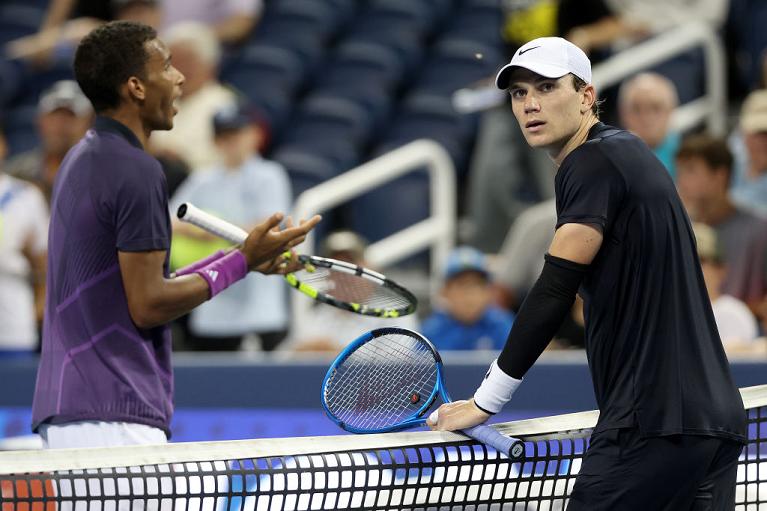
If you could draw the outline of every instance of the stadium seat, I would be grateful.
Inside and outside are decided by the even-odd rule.
[[[353,31],[346,40],[350,45],[353,42],[363,42],[376,44],[390,49],[394,51],[404,68],[405,81],[417,71],[422,62],[425,48],[425,46],[420,34],[411,29],[403,27],[397,27],[385,33]]]
[[[0,5],[0,44],[4,44],[12,40],[35,33],[38,29],[45,15],[45,10],[33,5],[23,4],[20,2],[3,2]]]
[[[440,94],[450,95],[456,90],[467,86],[477,81],[492,77],[504,60],[501,54],[496,48],[474,41],[459,39],[446,39],[438,42],[434,47],[431,54],[424,66],[424,70],[416,82],[418,88]]]
[[[301,85],[304,75],[304,71],[301,60],[292,52],[280,47],[264,45],[253,45],[245,48],[241,54],[229,64],[222,74],[222,81],[233,85],[250,98],[256,98],[264,94],[268,94],[274,91],[281,91],[290,95],[295,94]]]
[[[404,100],[397,115],[390,125],[384,139],[384,144],[403,144],[421,138],[431,139],[441,144],[451,156],[458,172],[462,173],[466,170],[469,149],[472,143],[476,127],[476,119],[472,116],[466,116],[455,111],[449,97],[420,92],[416,92]]]
[[[332,60],[318,79],[320,87],[343,91],[347,91],[353,96],[367,89],[374,88],[390,92],[396,89],[402,77],[404,69],[394,50],[383,45],[370,42],[357,42],[353,41],[339,46],[335,51]]]
[[[300,34],[310,34],[315,35],[324,43],[328,42],[335,34],[341,24],[342,18],[339,11],[331,7],[329,3],[316,0],[282,0],[269,4],[262,20],[256,30],[256,38],[267,37],[271,34],[287,34],[291,35]]]
[[[442,37],[467,39],[484,43],[500,49],[502,43],[501,33],[502,19],[502,12],[500,2],[496,0],[469,0],[451,16]]]
[[[284,166],[288,171],[291,181],[294,198],[306,190],[339,174],[340,170],[332,160],[311,153],[299,147],[291,146],[286,146],[272,153],[271,158]]]
[[[357,19],[352,30],[352,34],[366,33],[376,36],[393,32],[408,31],[418,34],[422,40],[428,39],[437,25],[438,18],[424,0],[372,0],[369,5]]]
[[[372,242],[380,240],[428,217],[430,204],[430,196],[428,178],[425,171],[416,171],[381,186],[351,201],[347,206],[346,218],[350,228]]]
[[[36,123],[37,115],[37,106],[26,105],[7,110],[2,117],[5,124],[5,133],[9,151],[7,156],[12,156],[33,149],[39,142]]]
[[[348,99],[318,95],[307,98],[300,107],[281,141],[282,143],[304,147],[310,152],[332,159],[347,169],[356,164],[362,151],[368,140],[372,124],[370,117],[363,107]]]

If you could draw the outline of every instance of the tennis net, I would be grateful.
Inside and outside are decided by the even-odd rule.
[[[301,511],[333,509],[376,510],[464,509],[469,510],[564,510],[598,413],[583,412],[495,425],[501,432],[526,440],[526,460],[513,463],[495,451],[455,433],[433,432],[396,433],[356,436],[313,437],[217,442],[203,442],[101,449],[75,449],[0,453],[1,511],[109,511],[113,510],[222,511]],[[741,389],[748,412],[749,442],[739,460],[736,496],[737,511],[767,511],[767,385]]]

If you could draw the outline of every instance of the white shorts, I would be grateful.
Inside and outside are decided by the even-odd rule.
[[[112,447],[118,446],[162,444],[168,443],[164,430],[142,424],[123,422],[85,421],[80,421],[61,424],[44,424],[40,426],[39,431],[44,447],[49,449],[68,448]]]

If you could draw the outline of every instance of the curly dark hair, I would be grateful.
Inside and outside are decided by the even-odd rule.
[[[75,77],[82,90],[92,103],[95,111],[99,112],[118,107],[120,100],[118,88],[132,76],[144,78],[146,64],[148,56],[144,46],[146,42],[156,38],[157,34],[153,28],[140,23],[125,21],[117,21],[108,23],[95,29],[84,38],[77,47],[74,62]]]

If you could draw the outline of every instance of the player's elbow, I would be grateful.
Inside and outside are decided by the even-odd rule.
[[[138,304],[133,304],[129,303],[129,313],[134,324],[141,329],[148,329],[157,327],[163,325],[165,322],[164,318],[157,313],[155,308],[150,306],[146,302]]]

